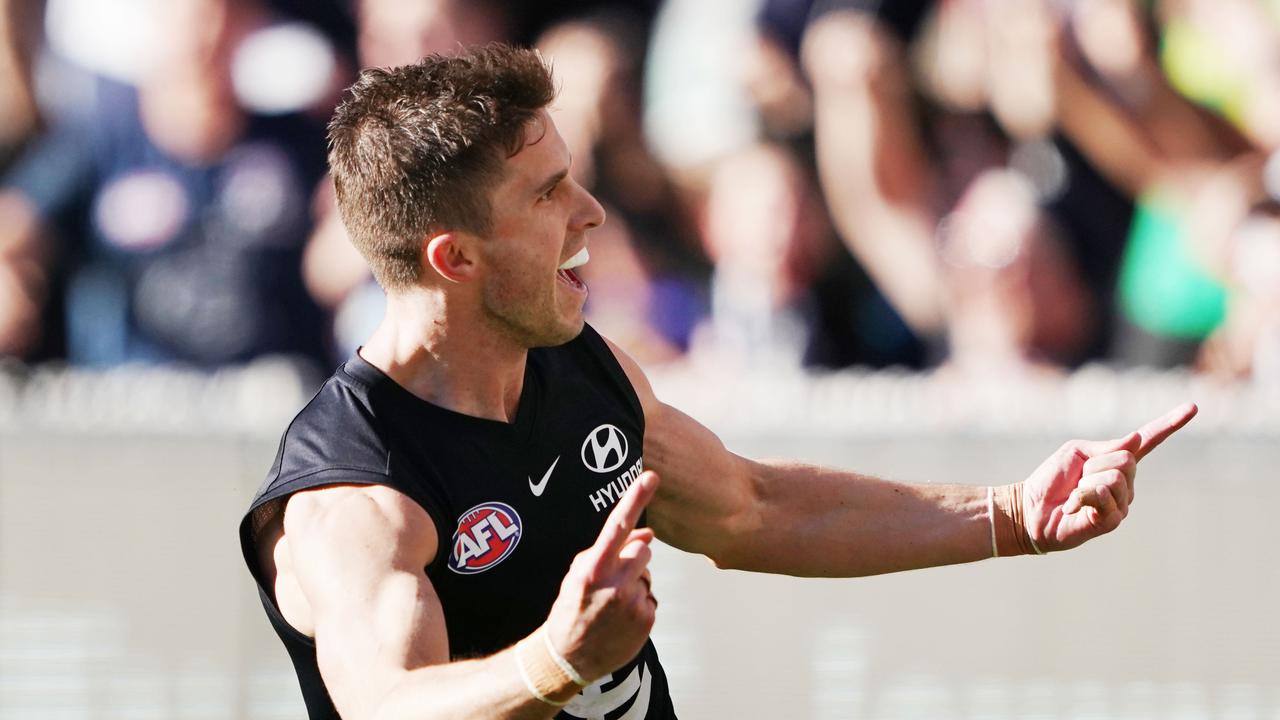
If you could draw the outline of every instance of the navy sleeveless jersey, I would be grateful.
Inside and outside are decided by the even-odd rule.
[[[453,659],[483,656],[502,650],[535,630],[546,618],[573,557],[595,541],[611,508],[642,470],[643,412],[632,387],[604,340],[588,325],[576,339],[560,347],[531,349],[515,421],[506,424],[453,412],[417,398],[357,355],[337,371],[287,428],[272,468],[240,526],[242,548],[270,620],[292,658],[311,720],[338,718],[318,670],[314,641],[292,628],[280,614],[258,571],[254,540],[294,491],[336,484],[378,484],[392,487],[418,502],[429,515],[439,536],[439,551],[425,571],[441,600]],[[675,717],[663,668],[650,640],[635,659],[576,696],[558,717],[609,720],[655,720]]]

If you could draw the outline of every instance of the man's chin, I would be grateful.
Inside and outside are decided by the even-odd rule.
[[[526,348],[553,347],[562,345],[575,339],[582,331],[585,324],[585,320],[582,314],[578,313],[574,318],[560,318],[555,324],[544,324],[538,327],[519,327],[508,325],[509,331],[514,339]]]
[[[585,325],[585,318],[580,312],[574,319],[566,321],[556,328],[553,332],[549,332],[545,340],[530,347],[552,347],[562,345],[571,341],[578,337]]]

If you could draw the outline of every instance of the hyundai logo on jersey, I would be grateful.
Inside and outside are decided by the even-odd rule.
[[[511,507],[501,502],[487,502],[476,506],[466,512],[459,518],[458,527],[454,534],[449,568],[458,574],[475,574],[492,568],[510,555],[518,544],[522,533],[522,525],[518,513]]]
[[[589,469],[597,473],[608,473],[623,465],[628,455],[628,442],[622,431],[610,424],[603,424],[591,431],[582,445],[581,454],[583,463]]]

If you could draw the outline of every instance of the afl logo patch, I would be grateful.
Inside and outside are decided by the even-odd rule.
[[[597,473],[607,473],[615,470],[624,464],[628,455],[628,443],[624,433],[612,424],[602,424],[589,433],[581,448],[581,457],[585,467]]]
[[[475,574],[490,569],[508,557],[515,549],[522,535],[522,523],[516,511],[508,505],[498,502],[487,502],[476,506],[464,513],[459,519],[457,529],[453,536],[449,569],[460,574]]]

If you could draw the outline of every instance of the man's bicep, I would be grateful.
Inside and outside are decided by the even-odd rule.
[[[366,717],[410,669],[449,661],[447,634],[441,604],[424,570],[436,553],[438,538],[429,516],[415,502],[390,488],[345,486],[305,492],[291,498],[285,514],[285,532],[297,581],[313,615],[318,664],[333,701],[344,717]]]
[[[681,411],[658,400],[642,369],[622,350],[610,342],[610,346],[640,399],[645,415],[644,453],[645,467],[656,472],[661,480],[657,494],[647,509],[647,523],[664,542],[688,551],[704,554],[719,562],[729,542],[749,528],[755,515],[754,490],[751,481],[750,462],[730,452],[712,431]]]
[[[755,521],[755,493],[750,478],[750,462],[728,450],[714,433],[694,419],[672,406],[660,404],[646,421],[645,442],[645,466],[659,474],[661,482],[657,493],[648,508],[647,520],[657,536],[665,542],[681,549],[706,555],[718,563],[723,561],[734,540],[749,531]]]

